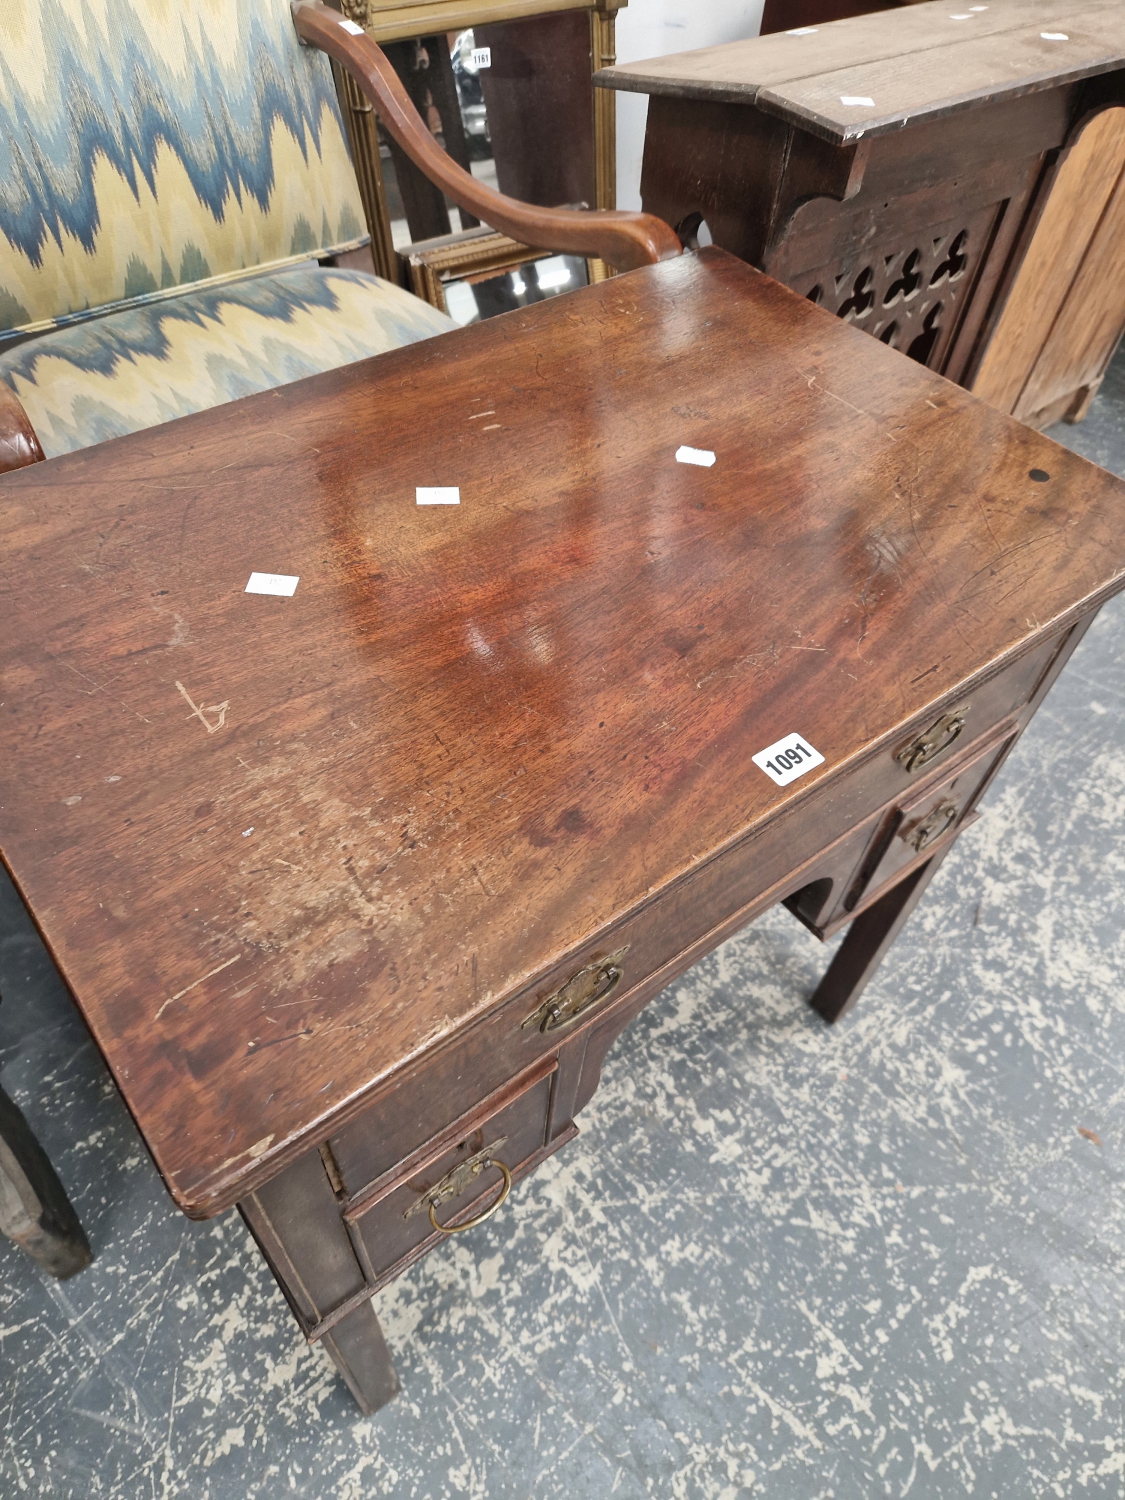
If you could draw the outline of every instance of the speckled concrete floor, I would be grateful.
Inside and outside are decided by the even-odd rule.
[[[1125,938],[1125,600],[1115,601],[1088,636],[853,1017],[831,1033],[803,1005],[827,955],[785,912],[774,912],[696,967],[652,1004],[613,1051],[578,1140],[515,1191],[505,1213],[417,1266],[377,1300],[403,1379],[403,1397],[372,1419],[360,1421],[322,1353],[304,1346],[237,1216],[195,1225],[178,1217],[10,887],[0,888],[0,1060],[5,1084],[33,1121],[75,1200],[98,1256],[93,1268],[62,1286],[41,1277],[10,1245],[0,1247],[1,1494],[70,1497],[440,1497],[837,1497],[1105,1497],[1125,1494],[1125,1071]],[[1125,359],[1119,359],[1086,427],[1056,435],[1096,460],[1125,474]]]

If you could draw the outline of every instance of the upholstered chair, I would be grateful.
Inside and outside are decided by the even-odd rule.
[[[95,443],[450,330],[448,318],[396,286],[331,262],[368,241],[326,50],[351,69],[395,137],[451,197],[533,245],[603,256],[622,266],[680,252],[668,226],[641,216],[531,209],[484,188],[439,151],[379,50],[352,22],[319,4],[294,5],[282,0],[23,0],[0,8],[0,470]]]

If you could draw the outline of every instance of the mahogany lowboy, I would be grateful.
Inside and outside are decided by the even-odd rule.
[[[1099,605],[1125,582],[1125,485],[718,250],[708,250],[337,371],[0,478],[0,852],[92,1031],[176,1203],[196,1218],[239,1204],[307,1334],[323,1338],[366,1411],[396,1389],[370,1293],[570,1138],[612,1042],[642,1006],[700,955],[779,900],[821,935],[853,923],[812,1003],[830,1020],[852,1003]],[[782,788],[751,757],[793,733],[824,759]],[[252,570],[299,576],[292,598],[245,593]],[[460,505],[418,506],[416,486],[459,486]],[[680,444],[715,453],[711,468],[676,461]]]

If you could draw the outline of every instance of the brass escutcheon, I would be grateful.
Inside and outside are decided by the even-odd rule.
[[[930,763],[949,747],[961,734],[970,705],[966,704],[942,716],[928,729],[896,753],[895,758],[909,774]]]
[[[507,1196],[511,1185],[511,1173],[503,1163],[495,1159],[491,1154],[505,1144],[507,1137],[501,1136],[466,1159],[458,1163],[437,1183],[423,1194],[404,1210],[403,1217],[408,1219],[425,1210],[433,1227],[444,1233],[458,1233],[479,1223],[496,1211]],[[496,1199],[483,1211],[461,1224],[446,1226],[437,1223],[434,1210],[443,1202],[459,1196],[489,1167],[495,1167],[502,1175],[502,1188]]]
[[[903,833],[903,837],[919,852],[945,833],[954,824],[960,809],[955,802],[943,801],[933,808],[929,814],[909,831]]]
[[[541,1003],[521,1024],[521,1030],[536,1024],[541,1032],[547,1033],[570,1023],[613,990],[624,974],[620,962],[628,951],[629,944],[607,957],[590,963],[578,971],[557,991]]]
[[[505,1164],[486,1155],[479,1165],[479,1172],[494,1166],[502,1174],[502,1184],[500,1193],[488,1206],[471,1218],[458,1224],[441,1225],[437,1220],[435,1213],[436,1204],[432,1193],[428,1198],[428,1215],[429,1221],[434,1230],[448,1235],[462,1232],[478,1225],[491,1216],[505,1201],[512,1184],[511,1172]]]

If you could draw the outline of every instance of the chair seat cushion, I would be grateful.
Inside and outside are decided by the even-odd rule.
[[[0,354],[0,374],[24,404],[47,458],[138,430],[443,333],[455,326],[446,316],[401,289],[362,272],[306,265],[119,311],[85,323],[44,333]]]

